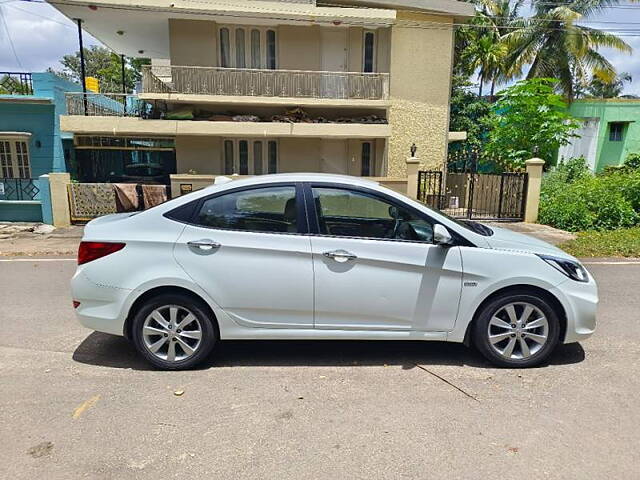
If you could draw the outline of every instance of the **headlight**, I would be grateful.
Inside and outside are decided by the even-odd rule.
[[[553,267],[573,280],[581,282],[588,282],[589,278],[586,269],[579,263],[575,261],[567,259],[545,255],[537,254],[537,256]]]

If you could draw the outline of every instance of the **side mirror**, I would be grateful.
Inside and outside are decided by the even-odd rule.
[[[435,224],[433,228],[433,244],[443,246],[448,246],[452,244],[452,237],[449,231],[444,225],[440,224]]]

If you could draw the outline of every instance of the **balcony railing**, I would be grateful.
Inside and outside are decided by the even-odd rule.
[[[167,93],[238,96],[289,97],[324,99],[357,99],[376,100],[388,98],[389,74],[385,73],[338,72],[316,71],[251,69],[186,66],[143,66],[142,89],[144,93]]]
[[[34,178],[14,178],[0,177],[0,200],[10,200],[14,201],[33,200],[37,198],[40,191],[38,184],[38,179]]]
[[[33,89],[32,74],[30,73],[10,72],[0,72],[0,95],[33,95]]]
[[[151,111],[151,107],[148,102],[139,99],[136,95],[128,94],[106,93],[82,93],[75,92],[66,94],[67,111],[68,115],[107,116],[118,116],[145,117]]]

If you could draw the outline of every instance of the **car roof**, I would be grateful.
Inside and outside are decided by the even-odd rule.
[[[352,185],[358,185],[372,187],[380,184],[378,182],[360,177],[345,175],[318,173],[281,173],[279,174],[272,174],[255,176],[244,178],[234,179],[234,175],[226,177],[234,181],[215,184],[206,187],[207,190],[223,185],[227,187],[231,186],[236,187],[247,185],[263,184],[285,182],[319,182],[338,183]]]

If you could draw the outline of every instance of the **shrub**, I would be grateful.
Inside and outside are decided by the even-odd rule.
[[[624,163],[624,166],[628,168],[630,170],[640,170],[640,153],[632,153],[627,156],[627,157]]]
[[[577,180],[591,175],[584,157],[577,157],[566,161],[562,161],[552,170],[546,173],[543,179],[541,195],[541,201],[549,199],[555,196],[560,192],[566,189],[568,184],[571,184]]]
[[[588,230],[605,230],[629,227],[640,222],[640,170],[629,173],[618,172],[607,175],[594,176],[589,173],[583,159],[573,159],[565,164],[559,165],[556,169],[545,176],[542,187],[540,213],[540,222],[559,228],[571,231]]]

